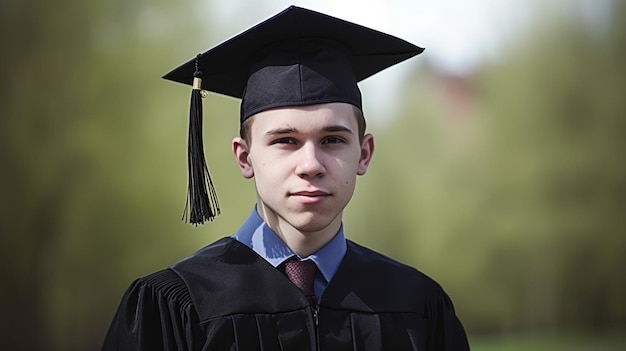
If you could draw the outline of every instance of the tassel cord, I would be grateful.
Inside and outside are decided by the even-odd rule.
[[[216,192],[206,164],[203,144],[202,129],[202,102],[201,89],[192,88],[191,100],[188,145],[188,186],[187,197],[183,216],[183,220],[188,221],[192,224],[196,225],[204,223],[206,221],[212,221],[216,216],[220,214],[220,208]],[[194,76],[202,74],[197,72]]]

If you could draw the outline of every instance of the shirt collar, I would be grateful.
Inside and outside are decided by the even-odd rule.
[[[239,229],[232,237],[249,247],[275,267],[277,267],[286,260],[292,257],[297,256],[287,246],[267,225],[258,214],[255,207],[249,216]],[[307,257],[298,257],[303,260],[309,259],[315,262],[319,270],[328,283],[336,272],[347,250],[347,246],[342,224],[336,235],[324,246],[318,251]]]

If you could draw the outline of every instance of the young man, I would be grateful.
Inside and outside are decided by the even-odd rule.
[[[255,180],[258,204],[234,236],[221,239],[166,269],[137,280],[125,294],[105,340],[103,350],[462,350],[469,350],[466,336],[449,298],[438,284],[418,271],[345,239],[342,223],[342,213],[354,192],[357,175],[365,175],[374,151],[374,136],[366,134],[358,81],[387,67],[420,53],[422,49],[397,38],[308,10],[293,7],[209,51],[168,74],[165,78],[188,83],[202,71],[206,89],[241,98],[241,136],[233,139],[232,149],[243,176]],[[215,206],[197,199],[191,199],[192,222],[212,217]]]

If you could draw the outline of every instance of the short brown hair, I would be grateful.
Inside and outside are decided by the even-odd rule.
[[[357,120],[358,126],[358,130],[359,142],[362,143],[365,134],[366,128],[366,122],[363,114],[361,110],[356,106],[352,105],[353,113]],[[240,126],[240,131],[239,133],[241,138],[245,140],[249,145],[251,141],[250,129],[251,129],[252,122],[255,116],[251,116],[243,122]]]

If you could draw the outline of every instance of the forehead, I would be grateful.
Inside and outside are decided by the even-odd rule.
[[[319,131],[331,126],[341,126],[350,130],[356,134],[358,129],[358,124],[355,117],[353,105],[345,103],[330,103],[326,104],[310,105],[305,106],[283,107],[264,111],[259,113],[254,116],[251,128],[252,134],[264,134],[276,129],[292,129],[298,132],[310,132]]]

